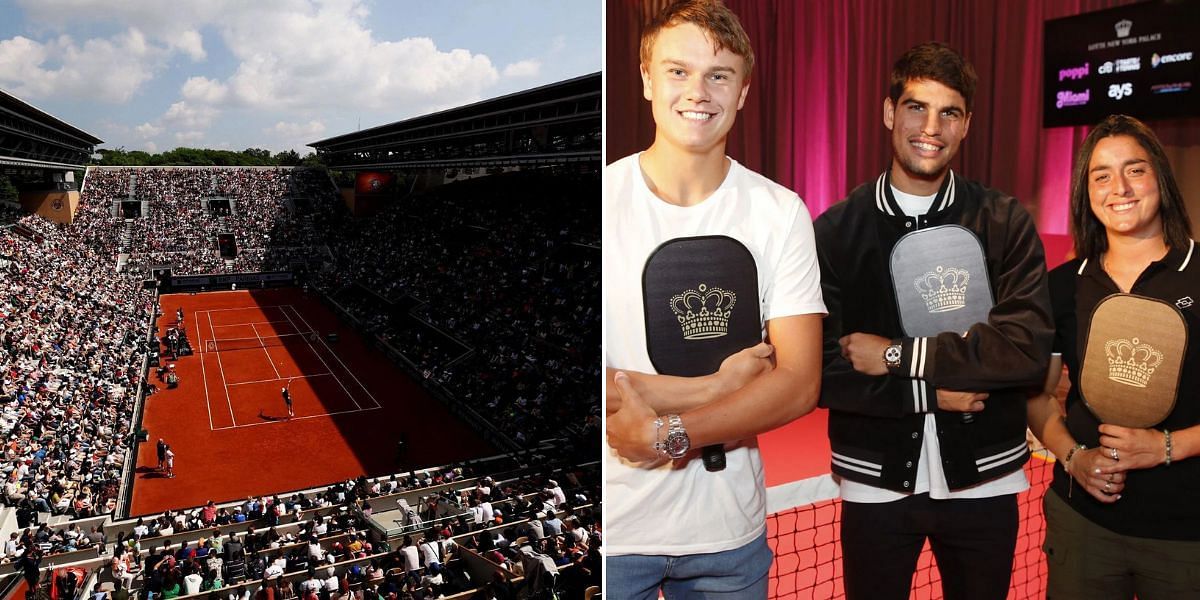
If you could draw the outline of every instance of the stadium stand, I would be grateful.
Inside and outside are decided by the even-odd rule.
[[[599,262],[598,203],[589,201],[598,191],[596,175],[565,175],[547,187],[545,173],[506,174],[452,184],[424,195],[406,199],[367,222],[351,224],[335,251],[336,267],[319,274],[314,281],[346,316],[380,341],[430,387],[463,404],[503,436],[510,436],[517,446],[558,434],[563,423],[598,422],[599,338]],[[535,197],[526,193],[529,188],[542,190]]]
[[[235,598],[277,585],[283,597],[341,598],[354,591],[357,597],[469,597],[494,587],[539,598],[537,590],[557,589],[568,597],[583,597],[584,589],[599,584],[600,554],[599,505],[590,500],[600,495],[599,463],[575,465],[545,456],[563,452],[561,447],[545,446],[525,454],[498,456],[468,465],[452,465],[371,479],[363,478],[274,497],[170,511],[158,517],[110,521],[82,534],[78,521],[56,528],[44,525],[14,537],[6,561],[26,550],[65,540],[88,539],[87,543],[45,549],[56,563],[55,577],[77,571],[84,577],[67,585],[81,598],[97,591],[123,589],[137,596],[149,592],[167,597],[219,594]],[[410,506],[418,516],[399,530],[386,524],[399,509],[375,511],[378,507]],[[63,589],[61,580],[46,583]]]
[[[403,145],[421,156],[424,169],[453,171],[464,180],[423,190],[432,172],[411,175],[378,215],[353,214],[325,169],[259,167],[88,167],[75,200],[30,208],[0,207],[0,430],[4,435],[0,528],[8,577],[0,582],[0,596],[69,598],[186,597],[342,599],[582,597],[599,589],[601,564],[598,382],[599,372],[599,73],[337,139],[317,150],[328,158],[356,156],[361,133]],[[157,363],[167,341],[154,288],[164,266],[176,277],[282,272],[307,294],[310,290],[504,453],[493,457],[227,501],[219,488],[208,503],[128,516],[139,446],[147,437],[141,421],[146,398],[171,380],[168,365]],[[70,129],[72,145],[21,159],[24,168],[49,170],[44,178],[74,192],[73,176],[101,140]],[[43,113],[22,109],[52,128],[70,127]],[[428,126],[443,132],[424,142],[410,134]],[[545,106],[554,106],[554,122],[544,123]],[[375,164],[374,170],[403,170],[404,166]]]
[[[39,555],[45,575],[40,582],[58,596],[84,597],[108,589],[132,593],[248,595],[276,585],[283,596],[339,597],[353,590],[360,597],[469,597],[550,588],[578,598],[599,582],[599,473],[595,462],[579,475],[562,464],[576,464],[598,433],[595,390],[599,315],[589,303],[599,285],[596,221],[583,209],[556,221],[553,206],[595,192],[596,175],[551,176],[556,193],[525,199],[517,192],[542,174],[514,174],[498,183],[467,182],[411,199],[375,219],[354,222],[339,213],[327,175],[277,170],[126,168],[89,170],[75,222],[65,227],[7,208],[1,216],[6,227],[0,234],[0,316],[5,322],[2,347],[5,504],[16,508],[18,530],[9,535],[4,561],[16,563]],[[166,263],[187,274],[290,268],[312,274],[314,285],[389,348],[450,400],[466,403],[494,433],[515,432],[513,447],[527,450],[473,465],[353,481],[238,503],[212,504],[126,520],[114,514],[129,462],[138,399],[155,389],[147,379],[153,319],[161,313],[152,293],[139,286],[149,267]],[[211,239],[224,230],[250,241],[234,261],[220,260]],[[536,440],[566,435],[554,452],[569,463],[533,456]],[[363,292],[405,271],[413,277],[370,297],[378,303],[362,302]],[[394,246],[399,239],[419,234],[440,256]],[[466,348],[455,360],[434,361],[442,343]],[[233,200],[211,213],[202,200],[219,196]],[[372,517],[397,513],[403,527],[386,526]],[[528,212],[525,219],[503,218],[499,206]],[[377,327],[398,315],[397,304],[409,307],[396,327]],[[139,217],[121,217],[125,202],[137,202]],[[354,259],[355,255],[389,257],[385,265]],[[465,311],[458,300],[491,298]],[[241,545],[243,555],[212,549]],[[454,377],[478,368],[481,378]],[[417,548],[417,569],[405,563]]]
[[[4,256],[0,286],[0,317],[5,325],[0,336],[1,400],[0,430],[5,436],[3,471],[5,504],[17,507],[18,525],[25,528],[41,513],[84,517],[113,510],[129,445],[128,437],[147,350],[144,340],[153,304],[152,296],[127,279],[112,276],[112,257],[95,251],[83,231],[63,229],[34,216],[20,217],[9,211],[5,221],[24,226],[37,239],[26,239],[9,229],[0,235],[0,256]]]
[[[84,228],[97,232],[94,243],[112,251],[114,242],[118,243],[124,269],[140,275],[151,265],[171,265],[177,274],[227,273],[277,270],[310,261],[314,256],[329,255],[324,236],[335,225],[339,204],[329,201],[332,190],[327,176],[316,170],[300,169],[250,168],[167,167],[159,168],[89,168],[78,218]],[[234,234],[240,251],[232,260],[224,260],[218,253],[216,239],[221,232]]]

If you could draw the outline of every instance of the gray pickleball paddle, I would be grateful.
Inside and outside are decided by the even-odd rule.
[[[905,334],[912,337],[931,337],[950,331],[963,336],[975,323],[986,322],[994,304],[982,245],[973,232],[959,225],[942,225],[912,232],[903,236],[893,247],[890,258],[890,268],[895,296]],[[963,413],[963,422],[973,422],[973,414]]]

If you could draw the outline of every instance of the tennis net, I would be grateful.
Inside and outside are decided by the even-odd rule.
[[[768,516],[768,541],[776,557],[770,573],[770,598],[824,600],[845,598],[839,535],[841,514],[840,500],[829,500],[791,507]],[[1042,500],[1052,478],[1053,457],[1046,450],[1038,450],[1024,467],[1030,483],[1030,489],[1018,496],[1020,522],[1008,600],[1044,599],[1046,582],[1046,565],[1041,549],[1045,534]],[[914,575],[910,599],[933,600],[942,598],[940,577],[932,553],[926,543]]]

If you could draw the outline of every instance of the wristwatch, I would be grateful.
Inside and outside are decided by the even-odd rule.
[[[888,369],[901,367],[902,355],[902,346],[899,344],[891,344],[885,350],[883,356],[883,362]]]
[[[665,439],[655,440],[654,449],[665,458],[678,459],[686,455],[690,448],[690,439],[678,414],[671,414],[666,416],[667,433]],[[656,428],[656,439],[664,424],[664,419],[660,417],[653,420]]]

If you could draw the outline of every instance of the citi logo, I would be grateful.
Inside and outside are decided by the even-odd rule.
[[[1107,61],[1100,65],[1097,70],[1097,74],[1105,74],[1118,73],[1130,71],[1136,71],[1140,70],[1140,57],[1131,57],[1119,59],[1115,61]]]

